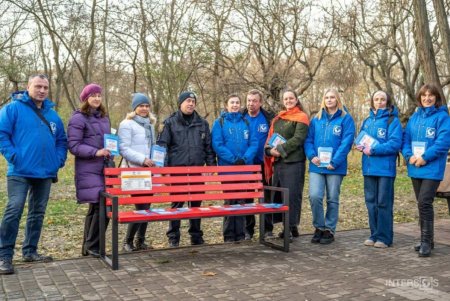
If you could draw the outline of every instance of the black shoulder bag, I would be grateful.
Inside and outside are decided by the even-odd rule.
[[[54,134],[51,128],[50,124],[43,115],[40,110],[39,110],[31,105],[30,103],[26,102],[24,103],[31,108],[34,112],[47,126],[49,130],[53,137]],[[58,177],[56,174],[56,177],[52,178],[52,183],[57,183],[58,181]]]

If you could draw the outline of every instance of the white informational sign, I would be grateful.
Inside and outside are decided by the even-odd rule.
[[[152,176],[151,171],[121,171],[121,187],[123,191],[136,190],[152,190]]]

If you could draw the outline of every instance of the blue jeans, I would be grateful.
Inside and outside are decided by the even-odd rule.
[[[329,230],[334,234],[335,232],[339,214],[339,203],[340,189],[343,178],[343,175],[327,174],[321,174],[310,172],[309,179],[309,195],[313,220],[313,225],[316,229],[325,230]],[[324,217],[323,201],[325,192],[326,192],[327,204],[326,213]]]
[[[8,176],[7,181],[8,202],[5,209],[0,229],[0,258],[12,258],[14,254],[14,249],[19,228],[19,223],[22,216],[25,203],[29,192],[28,203],[28,213],[22,250],[23,257],[37,252],[37,248],[40,236],[44,217],[50,192],[52,178],[44,179],[29,178],[13,176]]]
[[[380,241],[389,246],[393,244],[393,213],[394,191],[394,185],[395,177],[364,176],[364,190],[366,206],[368,211],[369,226],[371,234],[370,239],[374,241]]]

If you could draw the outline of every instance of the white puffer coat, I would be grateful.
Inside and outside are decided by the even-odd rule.
[[[123,159],[120,167],[142,167],[145,159],[150,157],[151,146],[155,144],[156,140],[154,125],[154,118],[150,118],[151,122],[151,137],[147,138],[144,127],[139,124],[131,118],[135,115],[129,114],[125,120],[120,123],[118,132],[119,138],[119,149]],[[149,143],[149,138],[152,141]]]

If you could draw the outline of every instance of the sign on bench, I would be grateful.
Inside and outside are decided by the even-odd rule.
[[[257,165],[245,165],[243,166],[206,166],[146,168],[105,168],[105,179],[106,191],[101,193],[100,214],[100,252],[102,259],[111,266],[114,270],[119,268],[118,235],[118,225],[122,223],[147,222],[244,215],[260,215],[260,243],[287,252],[289,251],[288,190],[284,188],[263,186],[262,181],[261,167]],[[279,213],[283,216],[285,233],[282,246],[264,239],[264,214],[272,214]],[[105,251],[105,231],[104,227],[106,218],[110,219],[112,239],[111,256],[107,255]],[[202,206],[193,208],[171,208],[171,202],[190,202],[193,201],[202,201]],[[276,203],[272,204],[264,199],[265,191],[275,192],[279,191],[282,197],[281,204]],[[254,203],[242,205],[222,205],[224,200],[242,200],[245,199],[253,199]],[[147,210],[136,210],[126,205],[145,204],[164,204]]]

